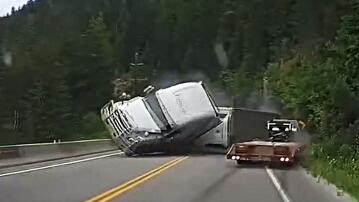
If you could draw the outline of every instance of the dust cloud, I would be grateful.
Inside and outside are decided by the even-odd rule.
[[[258,110],[262,111],[275,113],[280,114],[282,113],[282,111],[280,103],[274,100],[273,96],[268,96],[263,98],[262,102],[258,108]]]
[[[3,51],[3,57],[2,59],[4,64],[9,67],[12,66],[12,56],[11,52],[5,51]]]
[[[296,142],[301,143],[308,145],[311,143],[311,136],[309,132],[304,129],[298,132],[293,136],[293,140]]]
[[[214,51],[217,57],[218,63],[224,68],[228,67],[229,62],[228,59],[226,51],[224,50],[223,43],[216,43],[214,46]]]
[[[281,114],[281,104],[272,96],[270,91],[267,89],[261,94],[258,90],[252,89],[245,89],[246,93],[242,93],[235,97],[231,97],[230,95],[226,94],[225,90],[216,85],[203,73],[198,71],[194,71],[186,73],[181,73],[174,71],[167,71],[162,74],[158,79],[154,81],[154,85],[157,89],[162,88],[170,87],[170,86],[185,82],[195,82],[202,81],[205,85],[212,96],[217,106],[226,107],[231,107],[233,104],[233,98],[235,101],[234,103],[235,107],[246,108],[266,112],[270,112],[274,113]]]
[[[281,114],[282,112],[282,107],[279,101],[276,100],[274,96],[270,95],[265,95],[257,90],[255,89],[245,89],[235,97],[235,107],[240,108],[244,108],[248,109],[261,111],[266,112]]]

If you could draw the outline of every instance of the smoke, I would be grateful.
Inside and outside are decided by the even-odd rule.
[[[189,82],[197,82],[202,81],[205,85],[208,91],[209,91],[217,106],[226,106],[226,107],[230,106],[230,97],[226,94],[224,90],[217,86],[213,84],[213,82],[204,74],[202,72],[196,71],[186,73],[182,73],[182,74],[175,71],[169,71],[164,73],[154,82],[154,86],[157,88],[166,88],[180,83]]]
[[[3,63],[7,66],[12,66],[12,56],[11,52],[4,51],[3,54]]]
[[[260,107],[259,106],[259,110],[276,113],[280,113],[281,111],[279,102],[275,102],[275,101],[269,88],[269,82],[267,78],[265,77],[263,80],[263,101]]]
[[[214,46],[214,51],[217,57],[218,63],[224,68],[228,67],[228,59],[226,51],[224,50],[223,43],[216,43]]]
[[[154,81],[154,86],[159,89],[160,88],[166,88],[176,84],[180,83],[180,74],[178,72],[174,71],[172,71],[168,72],[162,73],[160,77]]]
[[[230,107],[232,106],[231,96],[230,96],[221,88],[216,85],[203,73],[198,71],[194,71],[186,73],[180,73],[176,71],[167,71],[160,76],[154,83],[155,88],[166,88],[180,83],[187,82],[195,82],[202,81],[205,85],[212,96],[217,106]],[[267,112],[276,113],[281,114],[281,106],[280,102],[276,101],[268,89],[267,84],[264,84],[264,90],[262,94],[256,89],[247,89],[242,93],[236,97],[235,107],[240,107]]]
[[[180,73],[176,71],[167,71],[160,76],[154,83],[156,88],[166,88],[171,86],[177,84],[185,82],[195,82],[202,81],[205,85],[208,91],[209,91],[217,106],[222,106],[227,107],[231,106],[231,101],[230,96],[227,95],[224,90],[217,86],[213,84],[213,82],[204,74],[202,72],[196,71],[185,73]],[[214,52],[217,58],[219,64],[225,69],[228,65],[228,57],[226,51],[224,50],[223,43],[214,43]]]
[[[235,99],[235,107],[244,108],[261,111],[266,112],[281,114],[281,106],[280,102],[275,99],[271,94],[265,94],[260,92],[256,89],[252,88],[246,88],[248,89],[243,89]]]
[[[244,94],[244,105],[243,107],[247,108],[261,111],[274,113],[281,114],[281,107],[280,102],[276,101],[269,88],[269,84],[268,80],[264,77],[263,84],[263,92],[261,93],[257,90],[253,88],[250,88],[246,90],[250,92],[248,92],[246,97],[245,98],[246,94]]]
[[[208,85],[208,89],[213,97],[214,101],[215,102],[217,106],[224,107],[231,107],[231,101],[230,96],[226,94],[224,90],[220,88],[213,85]]]
[[[296,142],[302,143],[308,145],[311,143],[311,135],[307,131],[303,129],[304,130],[299,130],[299,132],[298,132],[293,136],[293,140]]]
[[[279,102],[275,101],[273,97],[272,96],[268,96],[263,98],[263,102],[261,104],[258,109],[261,111],[276,113],[281,114],[281,106]]]

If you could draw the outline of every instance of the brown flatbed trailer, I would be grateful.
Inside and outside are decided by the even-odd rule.
[[[259,162],[273,164],[277,165],[290,166],[294,165],[301,157],[304,146],[303,144],[295,142],[283,142],[261,141],[250,141],[246,142],[237,143],[233,144],[226,155],[227,160],[228,159],[237,161],[237,164],[255,162]]]

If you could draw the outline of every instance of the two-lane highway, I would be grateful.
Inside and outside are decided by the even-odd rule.
[[[0,201],[46,201],[77,202],[89,200],[94,201],[154,202],[207,202],[232,201],[254,202],[258,201],[275,202],[281,202],[287,200],[291,202],[311,201],[325,202],[348,201],[345,197],[339,197],[321,185],[317,184],[300,169],[290,170],[274,170],[261,166],[237,166],[234,162],[226,160],[223,155],[210,155],[183,157],[179,156],[160,156],[129,158],[125,157],[121,154],[115,154],[105,157],[83,161],[76,159],[71,161],[76,163],[52,162],[60,166],[38,165],[33,165],[29,167],[14,168],[0,171],[0,175],[6,173],[13,174],[0,177]],[[275,179],[283,190],[281,194],[275,183]],[[18,172],[22,170],[30,170],[29,172]],[[45,169],[31,170],[40,167]],[[274,175],[271,177],[268,170]]]
[[[237,166],[233,161],[228,161],[221,155],[209,155],[207,156],[195,156],[189,158],[174,169],[169,170],[161,176],[139,187],[117,199],[117,201],[132,202],[152,201],[161,202],[213,202],[226,201],[231,202],[235,201],[246,202],[260,202],[264,201],[269,202],[330,202],[349,201],[343,197],[338,197],[332,192],[321,185],[317,184],[311,179],[307,177],[305,172],[301,169],[285,170],[272,169],[261,165],[243,166]],[[269,173],[274,173],[271,177]],[[275,184],[276,179],[278,184]]]
[[[26,202],[30,201],[39,202],[77,202],[84,201],[99,194],[128,181],[142,174],[176,158],[176,157],[139,158],[125,158],[120,154],[99,159],[72,164],[46,169],[0,177],[0,201],[9,202]],[[38,167],[35,165],[31,168],[26,168],[26,170]],[[12,173],[12,171],[6,170],[7,173]],[[19,171],[16,167],[14,170]]]
[[[138,202],[142,201],[173,202],[195,202],[199,201],[208,202],[231,201],[257,201],[278,202],[282,201],[277,191],[268,177],[266,172],[262,167],[244,168],[239,168],[234,164],[230,163],[226,163],[223,156],[203,156],[201,157],[192,157],[188,159],[176,168],[165,173],[158,179],[151,181],[119,199],[118,201]]]

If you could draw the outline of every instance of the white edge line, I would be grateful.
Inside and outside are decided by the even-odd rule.
[[[84,143],[91,142],[108,141],[112,139],[89,139],[87,140],[83,140],[71,141],[59,142],[53,143],[55,142],[39,143],[26,144],[10,145],[4,145],[0,146],[0,148],[4,148],[19,147],[23,147],[40,146],[54,145],[71,144]]]
[[[284,190],[281,185],[277,178],[275,176],[272,170],[270,169],[266,166],[265,169],[269,177],[277,190],[281,197],[283,201],[284,202],[291,202],[290,198],[289,197]]]
[[[324,178],[321,175],[319,184],[322,186],[323,186],[331,192],[332,192],[335,198],[344,198],[346,201],[357,202],[359,201],[356,199],[348,193],[346,192],[342,189],[338,188],[336,185],[329,182]],[[309,171],[301,167],[300,170],[301,173],[306,177],[310,178],[310,180],[315,181],[317,180],[317,177],[313,177],[315,176]],[[337,193],[338,191],[342,192],[345,195],[341,196],[338,196]]]
[[[75,164],[78,163],[90,161],[95,160],[112,156],[118,155],[124,153],[122,152],[118,152],[114,153],[98,156],[84,159],[68,162],[57,164],[41,167],[29,169],[12,172],[8,173],[0,174],[0,177],[2,177],[19,174],[32,172],[41,170],[53,168],[62,166]]]

